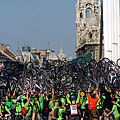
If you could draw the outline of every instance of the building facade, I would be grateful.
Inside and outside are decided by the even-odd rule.
[[[0,44],[0,62],[5,61],[17,61],[16,57],[17,57],[14,53],[10,48],[10,45],[2,44]]]
[[[110,59],[111,60],[116,61],[119,57],[120,59],[120,0],[103,0],[103,19],[104,23],[103,21],[104,27],[103,26],[104,30],[104,56]]]
[[[100,27],[101,11],[101,4],[100,0],[77,0],[76,7],[76,21],[75,19],[76,27],[76,58],[81,57],[89,53],[92,53],[92,58],[98,61],[99,59],[100,40]],[[103,53],[104,49],[102,49],[102,53]],[[104,55],[104,54],[101,55],[105,56]]]

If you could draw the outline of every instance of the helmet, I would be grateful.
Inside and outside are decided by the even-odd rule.
[[[75,95],[71,95],[71,100],[75,99],[77,97]]]
[[[21,96],[18,96],[17,99],[17,101],[20,101],[21,100]]]

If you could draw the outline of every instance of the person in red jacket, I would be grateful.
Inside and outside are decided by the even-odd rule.
[[[98,88],[94,89],[91,93],[90,91],[91,87],[89,85],[88,92],[88,107],[90,120],[98,120],[97,106],[97,103],[100,97],[98,90]]]

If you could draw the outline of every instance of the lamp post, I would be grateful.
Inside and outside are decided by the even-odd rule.
[[[102,46],[103,34],[103,0],[101,0],[101,14],[100,27],[100,45],[99,58],[100,60],[102,57]]]

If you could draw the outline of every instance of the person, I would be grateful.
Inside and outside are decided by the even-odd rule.
[[[11,113],[7,106],[4,104],[6,103],[5,99],[3,99],[1,100],[0,109],[0,116],[5,117],[5,113],[6,115],[7,113],[11,115]]]
[[[112,109],[113,104],[112,101],[111,88],[110,88],[106,86],[105,85],[105,90],[104,95],[105,97],[103,105],[103,109],[104,119],[106,120],[112,119],[112,113],[110,117],[109,115],[109,119],[108,118],[107,116],[104,116],[109,113]]]
[[[100,98],[97,103],[97,108],[99,120],[102,120],[103,118],[103,105],[105,98],[104,94],[103,92],[100,96]]]
[[[49,94],[46,90],[46,94],[48,94],[46,99],[49,101],[49,111],[48,120],[52,120],[55,107],[57,106],[57,101],[55,101],[55,95],[54,88],[52,88],[52,92],[51,90]]]
[[[32,120],[39,120],[40,118],[40,113],[39,115],[40,106],[38,98],[39,100],[39,96],[37,95],[34,96],[33,105],[32,103],[33,107],[32,118]]]
[[[98,88],[95,88],[90,94],[91,86],[89,86],[88,91],[88,107],[90,120],[98,120],[97,106],[97,103],[100,97],[98,92]]]
[[[66,101],[65,97],[61,96],[60,102],[61,100],[62,104],[62,108],[64,108],[65,112],[63,114],[64,119],[67,120],[68,120],[68,114],[66,105]]]
[[[11,108],[13,105],[11,101],[11,97],[8,97],[7,101],[6,99],[6,106],[7,106],[10,111],[11,109]]]
[[[21,113],[22,107],[22,105],[21,96],[18,96],[16,102],[15,101],[16,107],[16,115],[18,120],[21,120],[23,117]]]
[[[45,92],[44,96],[45,94],[44,107],[44,113],[47,120],[48,120],[49,113],[53,110],[49,107],[50,103],[49,105],[50,101],[50,99],[53,97],[51,95],[47,95],[47,92]]]
[[[117,102],[117,99],[115,98],[113,99],[112,100],[113,105],[114,104],[111,111],[105,116],[109,117],[109,114],[110,116],[113,112],[114,116],[114,120],[120,120],[120,114],[118,112],[117,106],[120,106]]]
[[[65,119],[64,112],[65,112],[65,108],[63,107],[62,106],[62,102],[60,100],[58,103],[58,116],[57,120],[61,120]]]
[[[31,96],[28,95],[28,91],[27,93],[26,95],[26,99],[24,99],[22,103],[22,107],[26,109],[27,111],[25,115],[24,116],[24,120],[29,120],[31,113],[32,110],[31,109],[32,106],[30,102]]]
[[[78,107],[78,103],[80,103],[80,91],[78,91],[77,94],[77,96],[74,92],[70,93],[70,96],[68,96],[67,95],[66,100],[70,107],[70,120],[76,120],[80,119],[79,116]]]
[[[86,112],[86,106],[87,96],[85,95],[83,96],[81,96],[80,99],[80,103],[81,105],[80,110],[81,116],[81,120],[84,120]]]

